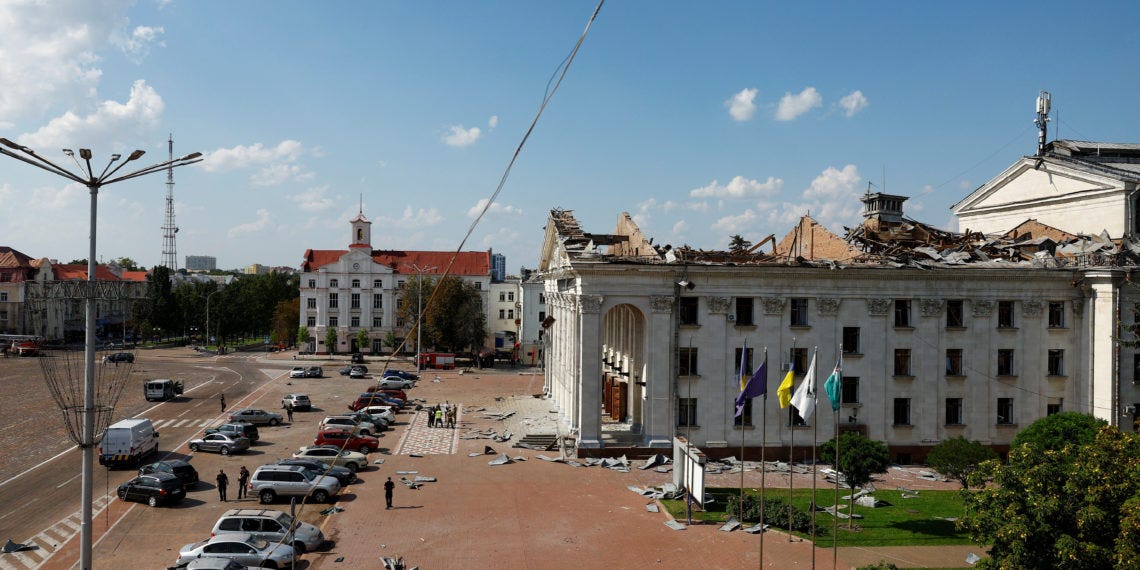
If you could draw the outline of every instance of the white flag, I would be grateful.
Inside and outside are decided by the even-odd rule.
[[[805,422],[809,420],[814,411],[815,405],[815,377],[816,353],[813,357],[801,384],[794,393],[791,400],[792,405],[794,405]]]

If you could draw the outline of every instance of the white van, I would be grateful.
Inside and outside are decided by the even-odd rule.
[[[184,389],[182,382],[169,379],[155,379],[144,382],[144,396],[147,401],[164,401],[172,399],[182,394]]]
[[[155,431],[151,420],[143,418],[121,420],[108,427],[103,436],[99,450],[99,464],[111,467],[125,465],[137,467],[143,463],[142,458],[158,451],[158,440],[159,434]]]

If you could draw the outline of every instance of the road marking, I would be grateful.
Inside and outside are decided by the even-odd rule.
[[[178,428],[182,427],[188,423],[192,420],[188,420],[184,419],[183,420],[176,421],[178,422],[172,427],[177,428]]]
[[[63,487],[71,483],[76,480],[76,479],[81,477],[81,473],[80,475],[76,475],[59,484],[56,488],[58,489]]]

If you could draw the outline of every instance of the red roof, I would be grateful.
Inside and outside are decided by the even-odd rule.
[[[87,265],[83,264],[59,264],[52,267],[55,280],[62,281],[68,281],[87,280]],[[96,265],[96,279],[103,281],[120,281],[120,278],[110,271],[109,267],[102,265]]]
[[[126,271],[122,271],[120,276],[123,281],[142,282],[146,282],[148,274],[148,271]]]
[[[475,276],[490,276],[491,260],[491,251],[445,252],[431,251],[372,250],[371,255],[373,261],[392,268],[395,273],[414,274],[420,273],[413,266],[421,268],[424,274],[435,275],[442,275],[446,272],[452,275]],[[344,250],[310,250],[305,251],[302,272],[313,272],[328,264],[338,261],[348,251]],[[447,270],[450,263],[450,271]]]

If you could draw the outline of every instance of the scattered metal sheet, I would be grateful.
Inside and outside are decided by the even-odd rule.
[[[973,565],[977,563],[981,559],[979,555],[971,552],[965,559],[966,563]]]
[[[21,543],[15,543],[11,538],[3,545],[3,553],[11,553],[34,550],[38,549],[38,547],[34,545]]]
[[[569,460],[565,463],[573,467],[583,467],[583,464],[580,463],[575,461]]]
[[[524,456],[516,456],[512,459],[517,462],[522,462],[527,460],[528,459]]]
[[[377,465],[381,465],[385,463],[385,459],[383,458],[378,458],[373,461],[373,464]]]
[[[422,454],[416,453],[411,453],[410,452],[409,457],[418,458],[422,458],[423,456]]]
[[[320,514],[325,516],[336,513],[343,512],[345,508],[335,505],[324,510],[320,511]]]
[[[644,505],[647,512],[655,513],[659,513],[660,511],[658,504],[655,502],[651,502]]]
[[[735,517],[731,517],[725,524],[720,527],[719,531],[730,532],[736,530],[742,526],[740,522]]]
[[[490,446],[485,446],[485,448],[483,454],[488,455],[492,455],[497,454],[497,451],[495,450]]]
[[[551,457],[541,454],[537,454],[536,458],[544,461],[553,462],[563,462],[566,460],[561,457]]]
[[[514,461],[505,454],[501,454],[495,459],[489,462],[489,465],[495,466],[496,465],[501,465],[511,463]]]
[[[417,475],[414,480],[416,483],[437,482],[437,478],[429,476],[423,476]]]
[[[669,473],[673,470],[671,466],[661,466],[655,468],[654,471],[660,473]]]
[[[663,523],[668,527],[674,530],[686,530],[687,526],[675,520],[671,520]]]
[[[406,478],[407,477],[401,477],[400,482],[406,486],[411,489],[419,489],[419,484]]]
[[[484,453],[476,452],[470,452],[472,453],[468,453],[468,457],[478,457],[484,455]]]
[[[399,475],[418,474],[418,471],[411,471],[399,470],[395,472]]]
[[[631,486],[627,486],[628,489],[634,492],[640,494],[644,494],[646,490],[636,486],[630,485]]]
[[[744,528],[743,531],[747,533],[753,534],[757,534],[763,532],[769,525],[756,524],[750,527]]]
[[[651,457],[647,459],[643,465],[638,468],[643,470],[665,464],[669,461],[666,458],[659,454],[656,454]]]

